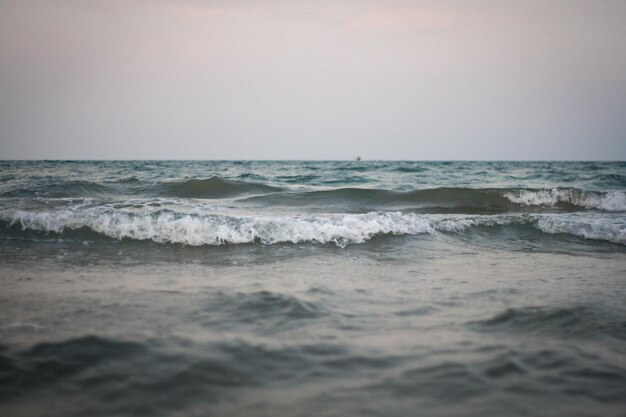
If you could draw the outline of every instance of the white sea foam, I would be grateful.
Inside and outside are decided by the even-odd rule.
[[[556,188],[549,190],[522,190],[503,194],[506,198],[515,203],[530,206],[553,206],[559,203],[565,203],[589,209],[597,209],[605,211],[626,211],[626,192],[620,191],[595,192],[572,189],[563,189]]]
[[[0,326],[5,329],[21,331],[25,331],[40,332],[46,328],[42,325],[37,323],[21,322],[13,322]]]
[[[250,243],[258,240],[265,244],[286,242],[297,243],[303,242],[326,243],[332,242],[339,246],[355,243],[362,243],[379,234],[412,234],[435,233],[428,221],[421,216],[396,212],[373,212],[365,214],[344,214],[309,217],[288,217],[240,216],[213,214],[208,214],[201,216],[187,214],[183,215],[166,212],[146,214],[133,214],[125,212],[93,209],[77,212],[66,210],[51,212],[29,212],[25,211],[1,212],[0,218],[15,224],[19,224],[24,229],[60,233],[66,230],[86,228],[116,239],[151,240],[164,243],[177,243],[195,246]]]
[[[333,243],[341,247],[351,244],[363,243],[377,235],[406,235],[433,234],[437,232],[458,233],[479,226],[528,225],[548,234],[566,233],[584,238],[603,240],[626,245],[626,220],[618,214],[602,213],[573,213],[486,215],[420,215],[412,213],[390,212],[373,212],[362,214],[337,214],[302,216],[270,216],[221,214],[211,210],[203,212],[176,212],[169,209],[153,208],[138,211],[133,207],[121,209],[106,205],[77,210],[38,211],[8,210],[0,211],[0,219],[29,230],[58,233],[85,228],[115,239],[150,240],[161,243],[173,243],[195,246],[251,243],[257,241],[267,244],[284,243]]]
[[[516,224],[525,224],[533,221],[533,217],[529,215],[501,215],[497,216],[477,215],[446,217],[441,217],[434,215],[432,219],[432,225],[436,230],[448,232],[461,232],[475,226],[490,226]]]
[[[485,215],[445,217],[432,219],[431,224],[435,230],[449,232],[461,232],[476,226],[521,225],[530,225],[544,233],[551,234],[568,234],[588,239],[601,240],[626,245],[626,219],[616,214],[605,214],[591,213],[587,214],[577,213],[552,214],[528,214],[485,216]]]
[[[582,217],[578,216],[541,216],[537,221],[537,225],[538,229],[545,233],[552,234],[569,234],[587,239],[604,240],[619,244],[626,245],[626,223],[623,218],[621,221],[615,219]]]

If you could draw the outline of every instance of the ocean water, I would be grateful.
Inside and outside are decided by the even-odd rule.
[[[244,161],[0,161],[0,415],[237,416],[626,416],[626,162],[574,162]]]

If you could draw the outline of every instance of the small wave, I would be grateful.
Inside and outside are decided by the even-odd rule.
[[[485,330],[490,329],[499,330],[518,331],[526,334],[529,332],[551,332],[557,329],[561,330],[575,326],[583,321],[587,313],[583,307],[574,308],[527,307],[519,309],[508,309],[486,320],[472,323]]]
[[[126,359],[146,352],[143,345],[131,342],[119,341],[92,336],[86,336],[55,343],[44,343],[38,344],[27,350],[11,356],[0,356],[0,372],[2,383],[0,387],[0,402],[46,387],[52,386],[60,381],[68,380],[86,370],[116,359]]]
[[[2,190],[1,195],[4,197],[44,197],[48,198],[71,197],[91,197],[113,193],[113,189],[107,186],[94,182],[77,180],[71,181],[50,181],[39,183],[30,183],[25,186],[20,185],[16,186],[8,187]]]
[[[568,214],[531,214],[488,216],[484,215],[453,217],[449,218],[436,216],[431,223],[435,230],[454,233],[462,232],[474,227],[484,227],[518,225],[529,225],[546,234],[566,234],[586,239],[599,240],[626,245],[626,222],[615,215],[583,215],[576,213]]]
[[[297,384],[306,371],[313,368],[324,369],[322,361],[339,355],[344,352],[333,345],[315,344],[290,347],[246,343],[242,340],[226,341],[196,345],[188,341],[176,346],[175,353],[149,342],[133,342],[95,336],[86,336],[50,343],[43,343],[18,352],[7,352],[0,345],[0,404],[20,399],[27,402],[37,398],[42,389],[49,395],[74,398],[77,393],[88,401],[78,401],[62,408],[61,415],[92,415],[96,403],[101,415],[184,415],[197,414],[199,404],[204,407],[231,397],[227,390],[253,386],[262,387],[275,382],[284,383],[286,379]],[[30,411],[37,415],[50,415],[36,400]],[[212,408],[202,408],[203,414],[213,415]],[[151,396],[155,398],[146,405],[145,399]],[[338,375],[343,370],[331,368]],[[194,404],[193,410],[189,410],[189,404]],[[112,391],[116,398],[112,402]],[[2,415],[15,415],[9,412]]]
[[[469,363],[447,361],[424,366],[413,367],[394,376],[387,377],[381,381],[370,386],[368,388],[378,395],[384,397],[381,393],[390,391],[395,395],[404,395],[414,397],[425,396],[438,398],[449,404],[462,401],[470,397],[476,397],[485,393],[489,387],[486,381],[478,375]]]
[[[597,209],[605,211],[626,211],[626,193],[621,191],[612,191],[600,192],[588,191],[570,188],[555,188],[550,190],[519,190],[505,193],[504,196],[514,203],[529,206],[554,206],[560,204],[564,204],[589,209]]]
[[[519,225],[532,224],[537,217],[529,215],[519,215],[515,216],[511,215],[495,216],[477,215],[475,216],[456,217],[446,218],[441,218],[435,217],[432,221],[433,227],[439,231],[456,233],[464,231],[472,227],[479,226],[489,227],[494,226]]]
[[[286,319],[301,319],[314,318],[320,315],[320,310],[315,304],[290,296],[264,291],[259,292],[244,296],[240,303],[238,304],[237,309],[240,313],[251,314],[257,318],[262,317],[271,317],[282,316]]]
[[[605,173],[596,175],[588,179],[601,186],[606,187],[611,187],[622,188],[626,187],[626,175],[622,174],[614,173]]]
[[[617,223],[604,218],[588,219],[582,219],[578,217],[564,216],[543,216],[538,219],[537,226],[542,232],[550,234],[569,234],[587,239],[604,240],[619,244],[626,245],[626,223],[616,224]]]
[[[400,166],[392,170],[397,172],[406,173],[415,173],[424,172],[429,170],[429,168],[424,166]]]
[[[42,325],[37,323],[23,322],[18,322],[13,322],[0,326],[0,329],[15,331],[40,332],[46,328]]]
[[[128,177],[122,178],[116,181],[111,181],[115,183],[126,184],[139,184],[142,182],[138,178],[134,176],[132,176]]]
[[[619,317],[609,316],[589,307],[577,306],[573,307],[530,307],[509,309],[483,321],[473,322],[469,325],[480,331],[500,331],[524,334],[556,335],[564,337],[572,337],[581,338],[600,337],[606,335],[622,339],[626,337],[624,330],[625,322]]]
[[[266,291],[262,291],[246,294],[225,294],[220,292],[206,301],[204,306],[193,313],[190,319],[197,321],[206,326],[216,326],[227,329],[234,328],[244,325],[253,325],[256,329],[260,329],[264,332],[271,332],[283,330],[292,325],[302,326],[303,321],[315,319],[324,315],[325,311],[320,305],[294,296]]]
[[[160,186],[161,194],[171,197],[194,198],[219,198],[230,197],[245,194],[256,194],[273,192],[280,190],[279,188],[263,184],[247,182],[227,180],[220,177],[212,177],[207,179],[191,179],[181,182],[164,183]]]
[[[441,188],[407,191],[396,191],[381,189],[351,188],[335,188],[337,189],[296,192],[275,193],[266,195],[250,197],[239,201],[243,203],[262,203],[263,205],[296,207],[339,207],[352,210],[365,208],[370,210],[389,209],[434,208],[448,209],[453,208],[463,208],[467,210],[502,211],[513,206],[512,202],[505,198],[496,190],[484,190],[464,188]]]

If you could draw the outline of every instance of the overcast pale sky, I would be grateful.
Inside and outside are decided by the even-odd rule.
[[[353,159],[357,154],[367,159],[626,159],[626,0],[417,1],[141,0],[0,0],[0,159]]]

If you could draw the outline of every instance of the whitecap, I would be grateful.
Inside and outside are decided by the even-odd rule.
[[[241,216],[217,214],[196,215],[167,212],[140,214],[94,208],[77,212],[66,210],[52,212],[0,211],[0,218],[19,225],[24,229],[48,232],[62,233],[66,230],[88,228],[98,233],[117,239],[151,240],[163,243],[176,243],[194,246],[250,243],[258,240],[264,244],[309,242],[318,243],[333,243],[341,247],[354,243],[363,243],[376,235],[384,234],[403,235],[411,234],[434,233],[434,229],[424,217],[414,214],[405,214],[398,212],[372,212],[364,214],[338,214],[309,217],[293,216]]]
[[[559,203],[564,203],[588,209],[596,209],[606,211],[626,211],[626,193],[622,191],[614,191],[596,192],[567,188],[555,188],[548,190],[521,190],[504,194],[505,197],[514,203],[529,206],[553,206]]]

